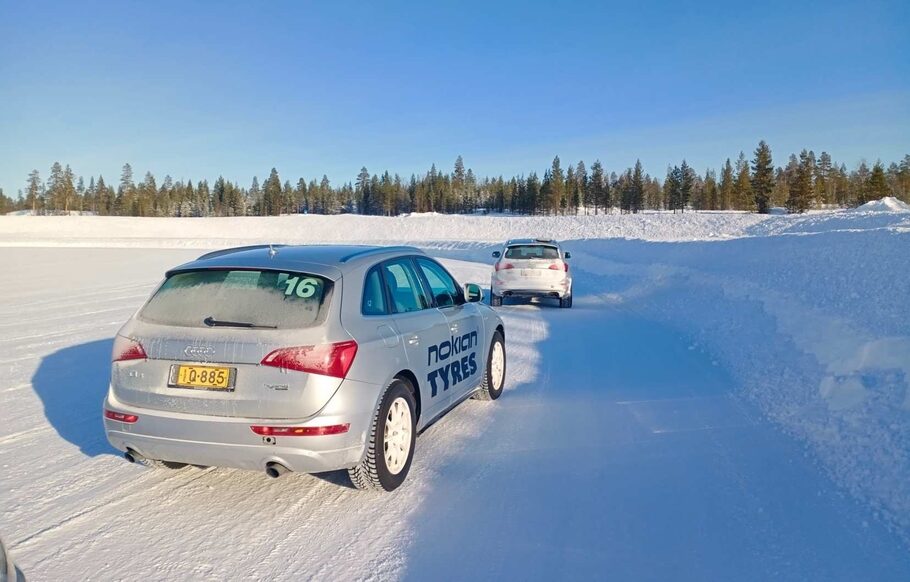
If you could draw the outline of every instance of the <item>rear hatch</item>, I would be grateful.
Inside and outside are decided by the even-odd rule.
[[[112,370],[112,388],[118,400],[129,405],[160,410],[219,416],[271,419],[298,419],[316,414],[337,390],[347,369],[338,368],[338,358],[352,359],[357,347],[348,337],[330,337],[329,329],[340,330],[340,326],[326,323],[338,320],[337,309],[332,309],[333,282],[326,278],[310,274],[284,271],[212,269],[173,273],[134,318],[124,326],[115,340]]]
[[[521,284],[527,284],[530,289],[539,286],[547,286],[560,282],[566,278],[567,265],[560,257],[558,248],[550,245],[534,244],[521,244],[507,247],[503,256],[496,264],[497,278],[512,285]]]

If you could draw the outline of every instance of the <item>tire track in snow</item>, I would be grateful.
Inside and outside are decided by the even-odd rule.
[[[129,483],[128,488],[134,490],[124,494],[123,488],[117,488],[107,494],[102,501],[95,502],[84,509],[68,515],[51,525],[34,532],[18,542],[11,545],[10,549],[17,552],[29,547],[46,537],[80,524],[93,517],[95,512],[113,510],[133,500],[133,498],[141,495],[158,492],[167,485],[171,485],[180,476],[175,474],[164,478],[147,489],[140,487],[153,476],[137,479]],[[168,491],[172,492],[188,485],[192,482],[203,477],[205,473],[214,470],[211,468],[199,470],[203,473],[187,481],[180,481]],[[138,486],[140,490],[135,490]]]
[[[139,306],[138,302],[134,303],[129,300],[148,297],[146,293],[142,295],[128,296],[122,296],[104,300],[105,301],[92,302],[92,304],[98,303],[105,305],[119,301],[128,301],[127,305],[121,305],[107,309],[96,310],[92,311],[83,311],[75,314],[70,311],[58,316],[33,318],[28,319],[30,324],[43,324],[63,320],[69,321],[92,315],[128,308],[134,310]],[[0,323],[0,328],[17,327],[22,327],[22,319],[26,319],[27,313],[21,312],[15,315],[19,320]],[[74,306],[66,305],[60,305],[65,310],[69,310]],[[39,310],[40,313],[47,314],[48,310]]]
[[[65,297],[62,297],[58,294],[46,299],[16,303],[17,297],[34,297],[34,292],[26,293],[11,297],[9,296],[4,297],[7,305],[14,305],[16,309],[0,311],[0,316],[4,316],[12,314],[19,313],[20,308],[60,303],[76,306],[81,304],[77,301],[70,301],[114,293],[118,293],[131,290],[148,289],[155,285],[155,281],[123,286],[103,287],[91,288],[79,293],[67,293]]]

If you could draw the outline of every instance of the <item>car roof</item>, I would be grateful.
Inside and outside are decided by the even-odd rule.
[[[520,239],[511,239],[505,242],[506,246],[517,245],[534,245],[539,244],[544,245],[559,246],[558,241],[551,239],[541,239],[524,238]]]
[[[182,271],[219,268],[265,269],[273,270],[284,269],[320,275],[333,280],[340,278],[344,272],[354,269],[366,261],[375,261],[404,255],[425,254],[421,249],[409,246],[346,245],[298,245],[266,244],[223,249],[204,254],[196,259],[168,271],[168,275]]]

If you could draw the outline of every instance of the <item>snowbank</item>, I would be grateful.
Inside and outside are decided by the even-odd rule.
[[[576,262],[575,279],[600,292],[599,300],[669,324],[697,337],[696,345],[732,374],[741,392],[786,432],[798,438],[838,484],[866,503],[910,543],[910,307],[906,301],[910,287],[910,229],[884,227],[868,213],[862,222],[851,212],[808,218],[789,229],[801,228],[800,236],[751,237],[723,242],[647,243],[640,241],[591,241],[569,244]]]
[[[853,210],[857,212],[910,212],[910,205],[894,197],[890,196],[884,198],[866,203]]]
[[[766,216],[738,213],[683,214],[648,213],[636,215],[603,215],[552,217],[449,215],[417,215],[394,217],[295,215],[271,217],[210,218],[44,217],[17,216],[0,218],[0,246],[112,246],[162,248],[182,247],[203,248],[266,242],[294,243],[341,242],[364,242],[467,241],[488,243],[529,236],[561,239],[622,238],[653,240],[696,240],[744,236],[749,228],[768,220]]]
[[[149,218],[74,216],[0,216],[0,246],[71,246],[169,248],[210,248],[269,242],[293,244],[347,242],[369,243],[447,241],[494,243],[510,238],[545,237],[566,240],[600,239],[613,238],[654,241],[683,241],[714,240],[778,234],[801,234],[839,230],[866,230],[878,228],[910,228],[910,217],[904,212],[858,212],[831,211],[800,215],[763,215],[734,212],[641,213],[636,215],[540,216],[416,215],[393,217],[294,215],[274,217],[208,218]]]

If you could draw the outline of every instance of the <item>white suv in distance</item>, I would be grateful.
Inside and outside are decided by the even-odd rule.
[[[491,306],[501,306],[504,297],[549,297],[559,299],[560,307],[567,308],[572,307],[572,280],[569,270],[568,260],[571,256],[568,251],[564,251],[556,241],[547,239],[514,239],[506,242],[502,250],[493,252],[493,256],[499,260],[495,263],[491,283]]]

